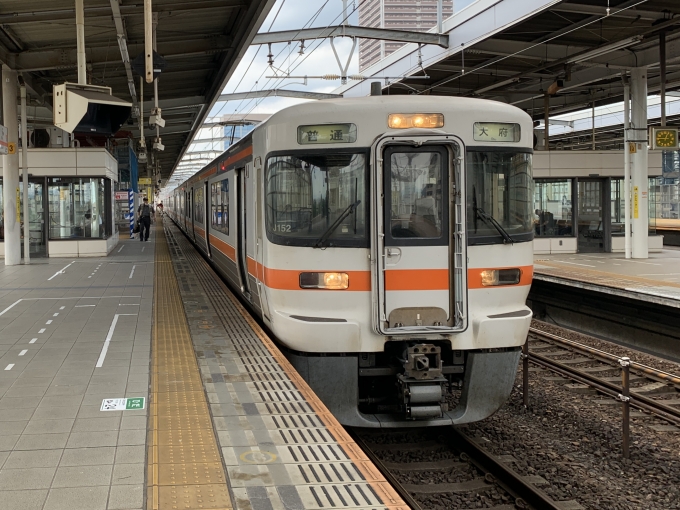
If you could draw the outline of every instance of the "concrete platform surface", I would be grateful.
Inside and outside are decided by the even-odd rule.
[[[659,253],[650,253],[649,259],[626,259],[620,254],[595,253],[591,254],[538,255],[534,256],[534,278],[538,280],[552,281],[558,283],[632,298],[680,308],[680,249],[668,248]]]
[[[141,510],[144,506],[144,492],[148,390],[153,293],[154,243],[126,240],[119,243],[109,257],[88,259],[34,259],[32,265],[10,266],[0,265],[0,509],[5,510]],[[101,411],[103,398],[145,398],[144,410]]]

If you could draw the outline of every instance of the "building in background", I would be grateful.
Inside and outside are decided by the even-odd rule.
[[[364,0],[359,7],[359,26],[424,32],[434,27],[437,22],[437,0]],[[404,43],[384,41],[361,39],[359,45],[359,67],[361,71],[400,48]],[[454,0],[443,0],[443,19],[450,17],[454,11]],[[471,0],[460,0],[456,3],[470,4]]]

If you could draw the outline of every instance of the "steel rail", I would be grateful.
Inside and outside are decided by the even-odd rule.
[[[351,430],[346,428],[346,430],[355,442],[363,451],[367,455],[369,459],[383,475],[388,482],[399,494],[407,505],[413,510],[424,510],[408,491],[407,491],[380,459],[379,459],[362,438]]]
[[[622,392],[622,388],[615,384],[608,382],[559,362],[538,354],[529,352],[529,361],[533,363],[544,367],[563,376],[581,383],[592,387],[598,391],[616,399]],[[676,409],[631,390],[630,393],[630,404],[633,406],[651,413],[675,425],[680,425],[680,409]]]
[[[532,508],[538,510],[561,510],[559,503],[551,499],[545,492],[524,480],[522,476],[496,459],[461,431],[451,427],[445,435],[440,436],[439,441],[461,453],[461,460],[471,464],[484,474],[484,478],[490,487],[495,484],[515,499],[515,504],[520,508]],[[348,431],[352,438],[387,480],[413,510],[422,510],[421,506],[375,454],[367,443],[362,438],[352,431]]]
[[[532,334],[544,337],[556,342],[570,347],[583,354],[594,356],[602,361],[615,363],[618,367],[620,357],[592,347],[531,327],[529,331]],[[636,370],[659,382],[668,382],[676,385],[680,385],[680,376],[669,373],[637,362],[631,361],[631,369]]]
[[[447,439],[452,446],[469,456],[471,462],[484,472],[492,475],[500,487],[510,494],[516,497],[515,504],[522,509],[522,503],[538,510],[558,510],[562,508],[559,503],[550,498],[544,491],[525,481],[524,477],[497,460],[479,445],[457,429],[452,427],[450,435]]]

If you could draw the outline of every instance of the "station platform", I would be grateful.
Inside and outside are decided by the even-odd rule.
[[[230,509],[269,510],[337,508],[407,509],[405,504],[287,361],[280,351],[179,231],[166,219],[164,229],[158,220],[149,241],[123,240],[106,259],[52,259],[30,266],[0,266],[0,509],[5,510],[53,510]]]
[[[599,253],[588,254],[538,255],[534,256],[534,279],[628,298],[658,304],[680,309],[680,249],[667,248],[658,253],[650,253],[648,259],[627,259],[618,253],[613,254]]]

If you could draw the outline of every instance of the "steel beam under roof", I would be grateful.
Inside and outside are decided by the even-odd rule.
[[[450,45],[448,35],[435,33],[407,31],[345,25],[339,25],[333,27],[313,28],[257,34],[253,40],[253,44],[265,44],[294,41],[320,39],[342,36],[391,41],[435,45],[446,48]]]
[[[166,72],[159,77],[159,100],[167,125],[159,132],[166,150],[156,153],[154,159],[160,162],[162,179],[166,179],[177,165],[212,108],[274,3],[274,0],[153,0],[153,8],[159,18],[157,29],[158,51],[167,61]],[[6,0],[0,10],[0,45],[0,61],[23,74],[30,95],[29,112],[36,106],[41,118],[50,115],[52,86],[66,81],[77,82],[75,17],[73,0]],[[143,2],[123,0],[88,0],[85,4],[85,41],[89,82],[112,87],[114,96],[133,102],[139,94],[139,78],[132,70],[129,61],[144,52]],[[138,122],[131,122],[123,126],[119,137],[139,136]],[[147,117],[152,105],[153,87],[146,85],[144,89],[144,112]],[[156,134],[152,129],[147,134]],[[104,139],[93,142],[104,143]]]
[[[431,46],[422,49],[424,73],[431,78],[410,82],[407,87],[396,81],[388,85],[391,94],[418,94],[488,98],[510,103],[525,109],[537,120],[543,119],[543,100],[549,87],[554,84],[549,100],[550,116],[591,107],[594,102],[599,106],[621,101],[623,90],[621,74],[634,67],[648,67],[650,93],[660,90],[658,33],[665,31],[667,52],[667,91],[679,89],[680,66],[680,3],[676,0],[575,0],[562,3],[548,0],[498,0],[494,2],[478,2],[449,18],[443,26],[451,41],[450,49],[443,49]],[[414,65],[418,49],[416,44],[408,44],[362,73],[367,77],[366,82],[350,83],[335,90],[346,97],[368,95],[368,83],[371,76],[404,76],[423,74],[423,70]]]

